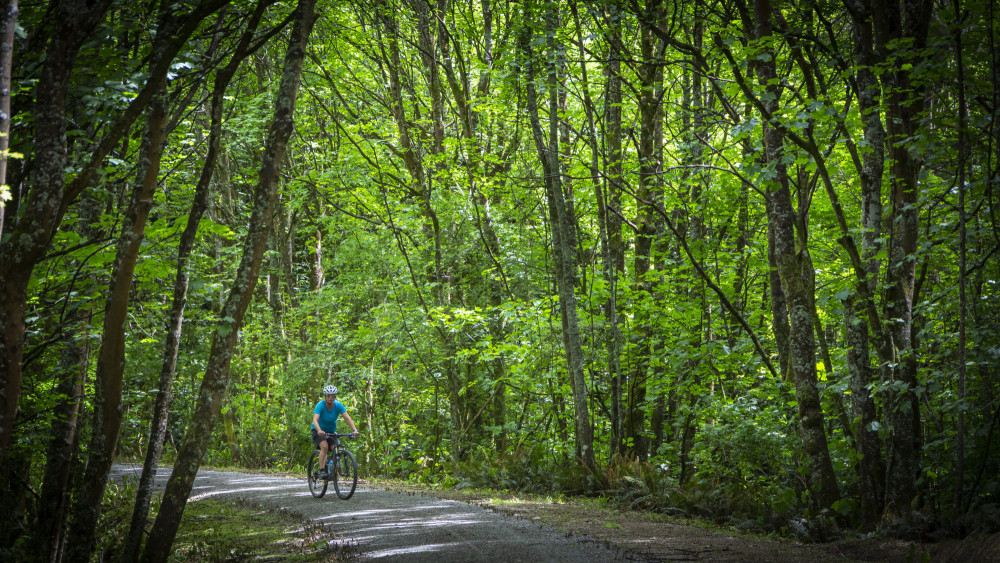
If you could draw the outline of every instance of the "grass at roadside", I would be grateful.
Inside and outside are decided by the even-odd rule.
[[[241,502],[225,502],[209,499],[188,503],[173,546],[172,563],[199,562],[274,561],[302,563],[342,561],[351,558],[351,547],[322,526],[304,521],[296,514],[282,510],[275,510]]]

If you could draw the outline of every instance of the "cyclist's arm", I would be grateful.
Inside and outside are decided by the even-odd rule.
[[[319,419],[320,415],[317,413],[313,413],[313,420],[312,425],[317,431],[320,435],[324,435],[325,433],[320,424]]]
[[[355,424],[350,416],[347,412],[343,412],[343,416],[345,420],[348,424],[354,434],[358,434]]]

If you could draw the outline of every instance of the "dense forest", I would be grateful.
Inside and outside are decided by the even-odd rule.
[[[97,553],[113,460],[144,462],[144,477],[128,495],[132,520],[111,553],[122,560],[165,561],[199,465],[300,470],[311,450],[308,421],[324,385],[334,384],[362,434],[356,449],[362,473],[436,484],[604,495],[631,508],[690,514],[758,531],[773,531],[793,517],[823,527],[908,537],[952,537],[1000,530],[1000,222],[1000,11],[992,0],[364,0],[278,2],[274,0],[4,0],[0,33],[0,343],[0,558],[87,561]],[[161,499],[150,491],[151,474],[173,471]]]

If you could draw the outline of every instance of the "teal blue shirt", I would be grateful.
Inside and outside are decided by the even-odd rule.
[[[314,414],[319,414],[319,425],[325,433],[336,433],[337,429],[337,421],[340,415],[346,413],[346,409],[340,401],[335,400],[332,409],[327,409],[325,400],[321,400],[316,406],[314,410]],[[312,428],[312,422],[309,427]]]

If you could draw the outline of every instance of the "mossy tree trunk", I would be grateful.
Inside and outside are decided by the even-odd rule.
[[[764,47],[756,65],[759,82],[767,94],[763,103],[766,110],[762,116],[764,123],[764,160],[773,171],[773,178],[766,187],[769,233],[773,235],[775,263],[787,304],[789,324],[788,369],[795,386],[801,439],[810,467],[810,485],[818,508],[830,508],[839,498],[839,491],[829,452],[822,407],[817,389],[816,348],[813,319],[813,273],[803,232],[797,240],[795,227],[804,230],[804,223],[798,215],[792,201],[787,168],[784,159],[784,138],[778,123],[769,123],[778,113],[780,95],[773,50]],[[772,33],[770,0],[755,0],[753,4],[754,40],[767,41]]]
[[[281,169],[286,147],[294,127],[294,111],[300,82],[301,70],[315,17],[315,0],[299,0],[275,102],[275,111],[268,133],[259,178],[254,190],[254,199],[248,234],[243,247],[243,255],[215,332],[206,370],[199,393],[196,407],[179,450],[172,475],[168,481],[161,506],[140,560],[150,562],[166,562],[196,475],[218,417],[230,375],[230,364],[238,333],[251,300],[269,238]]]
[[[570,380],[573,391],[575,440],[578,457],[585,468],[597,475],[596,457],[593,446],[593,427],[590,419],[588,390],[586,382],[575,291],[576,277],[575,219],[562,182],[559,149],[560,70],[563,60],[557,55],[556,32],[560,16],[560,8],[558,2],[550,1],[540,7],[530,4],[525,7],[528,19],[520,39],[520,46],[527,72],[527,106],[535,145],[543,171],[543,179],[549,210],[552,245],[562,325],[562,334]],[[546,68],[546,87],[548,91],[548,132],[543,131],[539,112],[540,106],[536,87],[535,62],[530,46],[532,37],[531,20],[537,16],[544,20],[545,47],[548,57]]]
[[[243,59],[250,54],[250,45],[265,10],[272,0],[260,0],[245,27],[240,41],[229,63],[216,74],[211,98],[208,148],[189,213],[187,223],[178,243],[177,269],[174,283],[171,309],[166,324],[166,340],[164,346],[155,403],[150,425],[150,433],[142,472],[136,490],[136,496],[122,560],[135,561],[138,557],[147,522],[153,486],[166,435],[169,410],[172,399],[172,389],[180,346],[181,332],[187,302],[190,273],[190,257],[201,220],[207,208],[211,182],[221,146],[224,99],[229,83]],[[218,39],[218,34],[210,47],[210,53]]]

